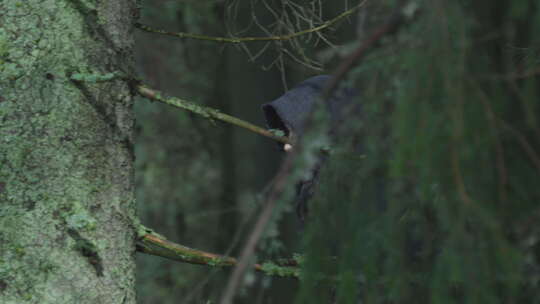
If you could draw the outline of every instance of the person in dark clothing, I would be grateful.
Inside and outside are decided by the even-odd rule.
[[[323,102],[322,98],[322,94],[331,77],[328,75],[318,75],[310,78],[302,82],[275,100],[269,103],[263,104],[262,108],[268,128],[280,130],[293,141],[305,131],[306,121],[317,102]],[[310,178],[297,182],[296,207],[297,214],[301,222],[304,222],[308,211],[307,203],[312,196],[317,182],[320,168],[327,157],[322,157],[311,170]],[[324,101],[326,110],[330,112],[330,135],[343,117],[342,109],[351,102],[358,93],[353,89],[347,88],[343,88],[336,91],[328,100]],[[278,143],[280,149],[286,152],[293,148],[290,144]]]

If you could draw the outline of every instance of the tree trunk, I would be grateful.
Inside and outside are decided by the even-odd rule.
[[[132,19],[136,10],[132,0],[81,1],[27,0],[5,0],[0,3],[0,303],[135,303],[134,278],[135,235],[133,222],[135,211],[133,190],[132,117],[132,97],[125,81],[117,79],[98,82],[73,82],[69,76],[75,73],[102,75],[119,71],[129,73],[132,67]]]

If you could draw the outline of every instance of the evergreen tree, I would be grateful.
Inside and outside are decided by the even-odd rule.
[[[135,212],[132,139],[132,95],[127,82],[117,77],[119,73],[129,74],[133,68],[131,24],[135,10],[134,2],[125,0],[111,1],[8,1],[0,1],[0,303],[135,303]]]
[[[358,101],[364,109],[361,118],[348,118],[330,163],[323,168],[306,233],[306,255],[304,279],[297,299],[299,303],[327,303],[332,298],[338,303],[436,303],[532,303],[538,301],[538,230],[535,226],[539,213],[540,152],[538,77],[540,6],[534,1],[418,1],[419,17],[386,41],[352,72],[362,90]],[[361,152],[355,149],[358,137],[361,143]]]

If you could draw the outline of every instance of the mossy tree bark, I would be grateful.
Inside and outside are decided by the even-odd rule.
[[[71,73],[106,74],[116,72],[129,73],[132,67],[132,28],[135,5],[133,0],[74,0],[68,1],[46,0],[0,0],[0,303],[135,303],[134,278],[135,235],[133,222],[135,210],[133,184],[132,123],[132,96],[126,82],[120,79],[103,82],[75,82],[69,79]]]

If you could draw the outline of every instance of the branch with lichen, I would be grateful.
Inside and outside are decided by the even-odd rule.
[[[367,1],[362,1],[362,2],[348,10],[347,10],[335,17],[325,22],[318,26],[304,30],[285,35],[278,36],[258,37],[218,37],[180,32],[171,32],[153,28],[149,26],[138,23],[135,24],[136,27],[144,31],[156,34],[166,35],[184,39],[186,38],[210,41],[224,43],[240,43],[249,42],[272,41],[276,41],[289,40],[304,35],[320,31],[331,26],[339,21],[352,14],[362,6]]]
[[[102,73],[74,73],[69,75],[70,79],[77,82],[88,82],[92,83],[105,82],[111,81],[117,79],[125,79],[127,78],[124,73],[117,71],[118,72]]]
[[[177,261],[187,263],[211,266],[214,267],[231,267],[237,265],[237,259],[232,257],[224,256],[190,248],[170,241],[154,233],[144,233],[137,239],[137,251],[147,254],[158,256]],[[253,265],[254,270],[273,276],[299,278],[300,274],[299,264],[297,259],[280,260],[276,262],[268,262]]]
[[[158,91],[141,84],[136,84],[135,89],[141,96],[186,110],[211,120],[219,120],[242,128],[285,144],[290,144],[289,138],[278,134],[255,125],[230,115],[223,113],[216,109],[208,107],[201,106],[189,101],[174,97],[167,96],[161,92]]]

